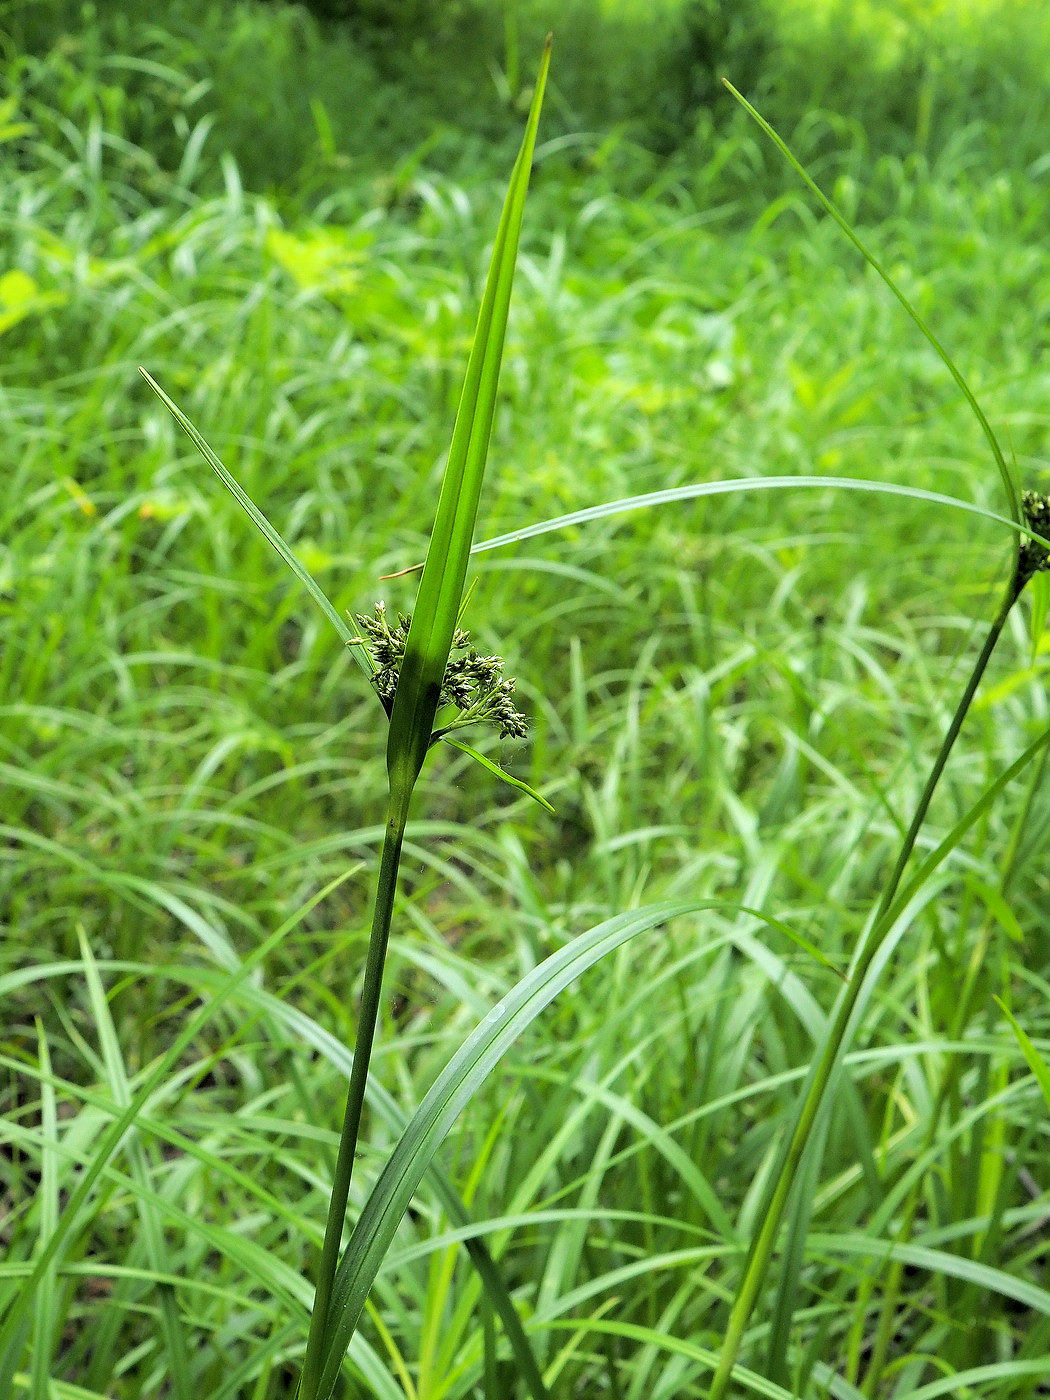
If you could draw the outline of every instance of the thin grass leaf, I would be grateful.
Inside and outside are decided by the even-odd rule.
[[[1050,574],[1041,571],[1029,583],[1029,594],[1031,611],[1030,619],[1031,661],[1034,666],[1040,653],[1040,648],[1047,626],[1047,620],[1050,613]]]
[[[345,642],[353,640],[358,634],[349,628],[317,582],[261,511],[242,489],[217,456],[199,431],[154,379],[145,368],[139,366],[139,372],[162,402],[248,516],[300,581]],[[359,653],[362,649],[355,647],[351,649],[359,663],[368,671],[367,661]]]
[[[827,1138],[829,1121],[826,1115],[815,1131],[813,1140],[799,1172],[784,1230],[778,1278],[768,1313],[769,1334],[767,1342],[765,1371],[771,1380],[788,1386],[790,1375],[788,1352],[793,1321],[804,1274],[806,1246]]]
[[[826,968],[833,972],[844,982],[849,980],[848,975],[832,961],[825,956],[814,944],[786,923],[758,910],[745,905],[738,905],[739,911],[758,919],[771,928],[782,933],[813,959]]]
[[[1009,468],[1001,448],[988,420],[965,379],[942,344],[887,271],[870,251],[841,213],[815,182],[776,131],[727,79],[722,78],[724,85],[741,106],[746,110],[781,152],[795,171],[889,289],[949,371],[978,422],[992,453],[1002,481],[1012,519],[1021,522],[1019,485]]]
[[[998,1381],[1016,1382],[1024,1379],[1050,1376],[1050,1357],[1043,1356],[1032,1360],[1011,1360],[987,1364],[964,1371],[951,1373],[909,1392],[908,1400],[938,1400],[942,1396],[961,1397],[971,1390],[976,1394],[976,1387]],[[1029,1386],[1010,1390],[1011,1395],[1033,1394]]]
[[[652,1347],[658,1351],[683,1356],[698,1362],[708,1369],[713,1369],[717,1359],[716,1354],[709,1349],[655,1328],[632,1323],[594,1317],[586,1321],[587,1331],[626,1337]],[[740,1388],[769,1400],[798,1400],[794,1393],[742,1365],[734,1367],[734,1380]],[[551,1322],[551,1328],[574,1329],[581,1327],[581,1321],[567,1321]]]
[[[550,57],[550,38],[546,43],[524,137],[512,175],[497,233],[441,489],[434,527],[418,591],[391,715],[387,755],[392,788],[409,793],[426,757],[460,606],[488,451],[523,212]]]
[[[1024,941],[1024,934],[1020,922],[1009,905],[1001,889],[997,889],[985,881],[974,879],[969,882],[969,887],[978,895],[985,905],[989,913],[1013,942],[1021,946]]]
[[[1017,1040],[1020,1048],[1038,1084],[1047,1106],[1050,1110],[1050,1066],[1040,1054],[1033,1042],[998,995],[995,1000],[1006,1017]]]
[[[948,1276],[971,1283],[983,1290],[1010,1299],[1043,1316],[1050,1316],[1050,1292],[1026,1279],[1009,1274],[1003,1270],[948,1251],[910,1243],[880,1239],[858,1233],[842,1234],[813,1233],[810,1237],[810,1250],[818,1256],[822,1254],[897,1259],[908,1265],[925,1270],[936,1276]]]
[[[696,901],[661,904],[617,916],[589,930],[540,964],[499,1002],[461,1046],[421,1103],[391,1154],[357,1222],[337,1272],[330,1310],[325,1362],[318,1400],[329,1400],[336,1383],[346,1348],[358,1325],[369,1292],[396,1231],[429,1164],[456,1118],[512,1043],[559,993],[597,962],[638,935],[672,919],[697,911]]]
[[[1050,540],[1037,535],[1017,521],[967,501],[938,493],[895,483],[861,479],[801,475],[745,478],[691,484],[637,495],[585,508],[501,534],[473,545],[471,553],[476,554],[579,524],[639,509],[690,499],[753,491],[790,489],[794,488],[848,490],[912,498],[957,509],[1005,525],[1017,535],[1031,536],[1050,548]]]
[[[912,881],[900,891],[880,921],[885,926],[890,925],[921,889],[937,868],[957,847],[966,833],[989,809],[1005,789],[1050,742],[1050,729],[1047,729],[1023,751],[1019,757],[998,775],[938,845],[919,865]]]
[[[40,1109],[41,1163],[39,1188],[37,1194],[40,1217],[39,1239],[44,1242],[56,1227],[59,1215],[60,1169],[58,1150],[57,1103],[54,1087],[51,1081],[51,1063],[48,1043],[43,1026],[38,1019],[37,1028],[39,1061],[42,1073]],[[33,1348],[30,1378],[30,1400],[48,1400],[52,1355],[56,1338],[56,1326],[58,1310],[58,1269],[53,1260],[44,1275],[44,1285],[33,1321]]]
[[[486,1298],[482,1306],[483,1334],[483,1392],[487,1400],[501,1400],[498,1386],[497,1355],[496,1350],[496,1335],[492,1310]]]
[[[443,741],[470,756],[477,763],[502,781],[526,794],[552,814],[556,810],[547,799],[525,782],[512,776],[487,757],[464,742],[446,734]]]

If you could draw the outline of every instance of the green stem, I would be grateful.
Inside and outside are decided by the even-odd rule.
[[[338,1262],[363,1109],[370,1058],[375,1037],[396,884],[411,790],[397,798],[392,788],[390,798],[361,997],[351,1073],[319,1267],[307,1346],[297,1400],[315,1400],[323,1369],[329,1306]]]
[[[894,1259],[882,1301],[879,1318],[864,1377],[859,1386],[865,1397],[874,1397],[883,1376],[895,1327],[905,1263]],[[948,1031],[948,1040],[959,1041],[972,1010],[973,998],[991,935],[992,921],[990,917],[985,920],[975,945]],[[1021,838],[1036,794],[1041,790],[1050,751],[1044,749],[1041,759],[1032,776],[1024,802],[1018,814],[1002,864],[1001,891],[1005,896],[1017,864]],[[945,1105],[957,1088],[962,1069],[959,1056],[954,1056],[943,1075],[917,1156],[923,1157],[932,1149]],[[900,1242],[909,1239],[920,1198],[921,1181],[917,1179],[910,1188],[896,1240]]]
[[[754,1237],[738,1293],[731,1311],[722,1348],[709,1393],[709,1400],[724,1400],[745,1330],[766,1276],[792,1186],[839,1061],[847,1030],[867,975],[893,923],[893,902],[939,781],[980,682],[1009,615],[1026,582],[1017,571],[1007,589],[941,745],[892,870],[856,956],[849,980],[839,996],[821,1053],[809,1073],[793,1129],[772,1186],[758,1233]]]

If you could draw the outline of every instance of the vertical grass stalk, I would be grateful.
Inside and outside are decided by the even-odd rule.
[[[814,1128],[841,1058],[849,1025],[870,969],[899,912],[894,901],[937,786],[1010,612],[1034,572],[1047,566],[1047,553],[1041,544],[1022,536],[1013,574],[934,761],[890,875],[872,915],[851,968],[850,979],[840,993],[819,1055],[808,1075],[792,1130],[770,1188],[731,1312],[708,1400],[724,1400],[742,1339],[768,1271],[788,1201]],[[1049,508],[1045,499],[1025,491],[1023,498],[1024,521],[1041,534],[1045,534]]]
[[[326,1373],[332,1335],[340,1325],[332,1299],[360,1129],[370,1058],[375,1037],[400,857],[413,789],[434,739],[434,725],[457,628],[470,549],[488,452],[521,225],[550,56],[548,37],[524,135],[503,206],[459,404],[430,543],[411,620],[407,624],[389,716],[387,751],[388,793],[387,818],[360,1004],[353,1062],[317,1280],[305,1358],[297,1392],[298,1400],[327,1400],[333,1385]],[[394,641],[388,630],[383,632],[386,643]]]
[[[901,1297],[901,1287],[906,1266],[901,1259],[893,1259],[879,1306],[879,1317],[859,1388],[866,1397],[875,1397],[888,1359]],[[973,1007],[979,972],[988,949],[992,919],[990,913],[986,918],[969,960],[947,1034],[948,1041],[959,1041]],[[1016,867],[1021,835],[1026,825],[1035,795],[1042,787],[1050,754],[1045,748],[1033,772],[1022,806],[1016,817],[1010,842],[1003,858],[1000,891],[1004,896]],[[946,1106],[957,1091],[962,1068],[959,1057],[953,1057],[942,1076],[917,1157],[924,1158],[934,1147],[941,1118]],[[916,1178],[909,1189],[895,1237],[899,1243],[909,1239],[922,1194],[920,1178]],[[855,1382],[858,1366],[848,1378]]]

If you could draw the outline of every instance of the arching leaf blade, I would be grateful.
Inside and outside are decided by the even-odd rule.
[[[592,966],[631,939],[674,918],[697,911],[698,901],[663,903],[622,914],[594,927],[551,956],[525,977],[491,1011],[464,1042],[426,1095],[395,1147],[362,1212],[338,1268],[329,1316],[329,1332],[319,1400],[329,1400],[337,1380],[343,1355],[361,1317],[365,1301],[397,1229],[428,1166],[455,1119],[512,1043],[557,995]]]
[[[844,216],[816,183],[777,132],[728,80],[723,78],[724,85],[734,98],[751,116],[775,145],[827,212],[838,225],[891,292],[941,360],[954,380],[974,415],[990,448],[1002,481],[1012,520],[1020,522],[1020,495],[1019,486],[1008,466],[994,431],[967,382],[946,349],[882,264],[874,256]]]

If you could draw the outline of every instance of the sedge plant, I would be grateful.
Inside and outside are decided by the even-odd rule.
[[[401,853],[414,787],[435,739],[435,721],[441,700],[479,700],[480,714],[518,732],[520,719],[505,703],[508,684],[492,670],[475,686],[449,692],[446,671],[454,644],[466,645],[457,632],[469,555],[487,458],[519,236],[550,55],[549,39],[543,55],[524,138],[511,179],[496,239],[441,490],[435,523],[411,621],[402,623],[396,645],[378,617],[371,635],[379,677],[397,677],[379,696],[391,707],[387,749],[388,794],[386,824],[359,1010],[353,1062],[317,1278],[309,1337],[297,1394],[299,1400],[325,1400],[332,1388],[322,1386],[334,1322],[331,1305],[374,1040]]]
[[[271,525],[240,489],[196,429],[145,370],[144,376],[269,540],[284,557],[356,653],[388,715],[386,820],[357,1020],[356,1039],[322,1248],[317,1268],[309,1333],[296,1400],[328,1400],[349,1338],[332,1301],[375,1036],[403,842],[415,785],[431,748],[443,739],[455,744],[505,780],[544,801],[453,735],[458,729],[484,722],[495,724],[502,736],[522,737],[526,724],[512,703],[513,682],[502,675],[502,658],[480,656],[459,626],[467,568],[488,453],[521,226],[550,58],[549,37],[543,55],[521,146],[511,177],[497,232],[443,478],[432,536],[411,618],[400,616],[392,628],[381,602],[371,617],[358,617],[362,630],[353,634]],[[535,1395],[544,1394],[537,1370],[517,1328],[519,1361]],[[437,725],[440,706],[451,705],[456,713]]]
[[[834,1087],[856,1013],[897,920],[925,878],[930,861],[925,862],[910,886],[900,889],[935,792],[1010,613],[1033,577],[1050,569],[1050,498],[1033,491],[1019,492],[988,419],[950,356],[886,271],[776,133],[751,104],[727,82],[730,91],[767,134],[903,306],[953,376],[981,426],[1001,476],[1012,520],[1019,526],[1018,541],[1007,583],[978,655],[971,668],[882,891],[868,919],[799,1098],[793,1123],[766,1191],[731,1310],[708,1395],[709,1400],[723,1400],[729,1392],[742,1342],[768,1273],[792,1195],[796,1190],[818,1125]],[[885,1305],[865,1394],[873,1394],[885,1359],[889,1307]],[[782,1293],[772,1332],[783,1344],[792,1308]],[[1045,733],[1018,759],[1018,769],[1046,748],[1050,733]],[[771,1370],[780,1371],[778,1356],[771,1356]]]

